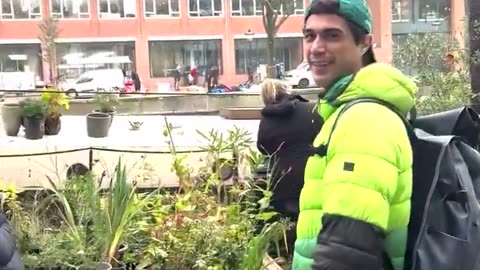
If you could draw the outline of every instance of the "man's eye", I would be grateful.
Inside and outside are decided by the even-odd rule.
[[[304,34],[304,39],[306,40],[310,40],[314,38],[314,35],[309,33],[310,34]]]
[[[335,40],[339,38],[341,36],[337,33],[326,33],[324,36],[325,39],[330,40]]]

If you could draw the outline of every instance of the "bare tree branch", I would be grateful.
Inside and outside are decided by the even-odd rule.
[[[267,34],[268,47],[267,48],[268,55],[267,62],[268,60],[267,73],[270,66],[274,66],[275,62],[275,37],[280,28],[283,24],[289,17],[294,11],[295,0],[262,0],[262,8],[263,21],[264,27]],[[275,76],[271,72],[268,77]]]

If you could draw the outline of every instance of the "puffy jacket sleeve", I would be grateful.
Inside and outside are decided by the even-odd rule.
[[[323,178],[325,185],[321,192],[323,211],[322,228],[317,238],[317,244],[312,268],[318,270],[343,270],[358,269],[379,270],[383,269],[383,259],[384,250],[383,237],[385,232],[389,227],[390,205],[399,188],[398,182],[399,176],[403,171],[411,169],[411,148],[405,127],[400,118],[393,112],[379,104],[367,103],[361,103],[350,108],[340,117],[331,138],[326,158],[327,162]]]
[[[20,256],[16,249],[16,243],[11,226],[9,224],[4,215],[0,213],[0,270],[23,270],[24,268],[20,258]]]

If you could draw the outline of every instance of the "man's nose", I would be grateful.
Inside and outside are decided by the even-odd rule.
[[[324,53],[326,50],[326,42],[320,37],[316,37],[314,41],[313,40],[312,45],[310,49],[310,52],[316,54],[320,53]]]

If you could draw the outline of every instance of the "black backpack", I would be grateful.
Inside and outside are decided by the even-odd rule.
[[[404,270],[475,270],[480,269],[480,205],[478,201],[480,194],[480,153],[476,150],[480,132],[480,122],[478,114],[472,108],[466,107],[446,112],[419,117],[409,120],[390,104],[380,100],[368,98],[362,98],[348,102],[341,110],[336,120],[349,108],[359,103],[372,102],[386,106],[396,113],[403,121],[408,131],[413,151],[413,182],[411,215],[408,230],[407,248]],[[321,152],[327,153],[328,141]],[[387,262],[386,269],[391,268],[391,264]]]

